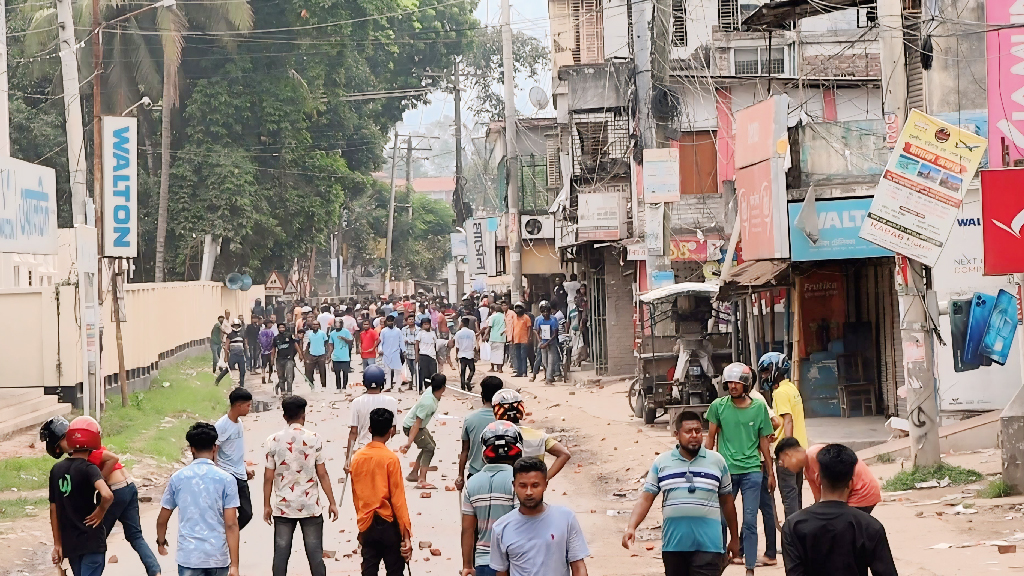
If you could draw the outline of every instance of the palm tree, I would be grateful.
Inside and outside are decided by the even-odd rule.
[[[244,32],[252,29],[253,13],[247,0],[228,0],[213,2],[206,0],[178,0],[176,5],[143,12],[121,21],[105,31],[104,62],[108,63],[103,72],[103,103],[105,111],[120,112],[145,95],[154,98],[162,91],[161,130],[161,167],[155,263],[155,278],[158,283],[164,280],[164,260],[169,191],[172,115],[179,102],[179,72],[185,35],[190,26],[206,32]],[[55,8],[46,8],[32,12],[28,33],[25,41],[26,53],[39,55],[53,50],[58,44]],[[91,31],[91,0],[77,0],[74,7],[76,29],[80,41]],[[138,6],[121,0],[100,0],[101,19],[106,22],[133,11]],[[80,78],[91,77],[91,51],[79,50]],[[39,60],[35,69],[36,74],[53,74],[54,59]],[[162,51],[163,79],[157,71],[156,60]],[[55,85],[59,86],[59,70],[55,75]],[[154,31],[160,43],[153,42]],[[30,2],[24,6],[39,6]]]
[[[168,215],[170,167],[171,163],[171,123],[172,111],[178,106],[179,84],[178,80],[184,36],[189,24],[208,32],[247,31],[252,29],[253,13],[247,0],[234,0],[212,3],[201,0],[179,0],[175,6],[158,8],[157,24],[160,31],[163,51],[163,107],[161,113],[161,172],[155,257],[155,282],[164,282],[164,266],[166,231]]]

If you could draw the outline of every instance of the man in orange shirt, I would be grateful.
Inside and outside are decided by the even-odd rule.
[[[513,352],[512,356],[513,360],[513,376],[517,376],[521,377],[526,376],[528,371],[527,358],[528,345],[532,331],[532,325],[530,317],[526,313],[525,305],[521,302],[517,302],[514,306],[514,317],[510,323],[507,323],[507,329],[511,335],[510,340],[512,344]]]
[[[386,576],[401,576],[412,556],[411,533],[411,523],[406,498],[400,460],[386,445],[393,433],[394,414],[386,408],[375,408],[370,413],[369,427],[373,440],[353,456],[350,465],[353,497],[359,533],[358,540],[362,547],[361,575],[378,575],[380,561],[384,561]]]
[[[804,449],[794,437],[788,437],[780,440],[775,449],[777,464],[795,473],[802,471],[810,487],[816,503],[821,500],[820,466],[817,459],[818,452],[826,445],[817,444]],[[848,505],[870,514],[875,506],[881,501],[881,490],[879,482],[873,475],[867,465],[858,459],[854,472],[847,501]]]

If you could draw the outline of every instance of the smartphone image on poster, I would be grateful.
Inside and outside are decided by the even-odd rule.
[[[963,372],[977,369],[980,365],[966,362],[964,358],[972,298],[963,298],[959,299],[951,299],[949,303],[951,334],[951,340],[955,372]]]
[[[995,305],[983,336],[980,350],[982,355],[991,359],[1000,365],[1005,365],[1015,334],[1017,326],[1017,298],[1005,290],[1000,290],[996,298]]]
[[[975,292],[971,302],[967,334],[965,342],[964,359],[968,364],[982,364],[984,356],[981,352],[981,344],[990,318],[995,306],[996,297],[985,293]]]

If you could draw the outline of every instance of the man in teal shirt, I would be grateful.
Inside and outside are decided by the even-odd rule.
[[[350,370],[351,349],[353,344],[353,336],[350,331],[345,328],[340,317],[335,320],[335,325],[329,335],[329,342],[331,350],[331,358],[336,379],[336,386],[338,390],[347,389],[348,377]]]
[[[752,576],[757,559],[757,528],[756,523],[760,500],[761,484],[763,476],[759,454],[763,455],[767,473],[769,494],[775,491],[775,478],[769,444],[769,438],[774,432],[766,404],[751,399],[749,392],[753,384],[753,373],[749,366],[736,362],[723,369],[723,381],[728,385],[729,395],[715,400],[709,408],[706,417],[710,424],[705,446],[709,450],[714,450],[717,439],[718,451],[725,460],[731,476],[733,495],[742,492],[743,500],[742,543],[741,551],[748,576]]]
[[[305,346],[305,375],[311,386],[313,386],[314,372],[319,370],[321,384],[326,390],[327,354],[328,335],[321,329],[319,322],[314,319],[309,322],[309,330],[306,331],[304,338]]]
[[[484,465],[483,456],[483,447],[481,441],[481,434],[488,424],[495,421],[492,404],[492,399],[495,393],[503,388],[504,384],[498,376],[487,376],[481,382],[481,399],[483,403],[483,407],[471,413],[465,417],[462,431],[462,450],[459,460],[458,476],[454,483],[457,489],[462,490],[467,480],[482,469]],[[468,464],[468,477],[466,474]]]
[[[427,426],[437,410],[439,401],[446,388],[446,376],[442,374],[435,374],[430,381],[430,389],[426,390],[417,403],[409,413],[403,423],[403,430],[409,440],[399,449],[402,454],[406,454],[414,441],[420,451],[410,473],[405,479],[411,482],[416,481],[416,489],[436,489],[436,486],[426,482],[426,476],[436,448],[436,443],[428,430]]]

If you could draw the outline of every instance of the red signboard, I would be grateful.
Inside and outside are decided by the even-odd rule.
[[[775,217],[773,203],[771,161],[764,161],[752,166],[738,169],[736,173],[736,186],[739,208],[739,218],[741,225],[741,231],[745,252],[744,257],[748,260],[763,260],[777,257],[775,246]]]
[[[1020,193],[1024,177],[1024,169],[1018,168],[981,170],[982,225],[984,248],[984,275],[1000,275],[1024,272],[1024,240],[1021,235],[1024,227],[1024,196]]]

